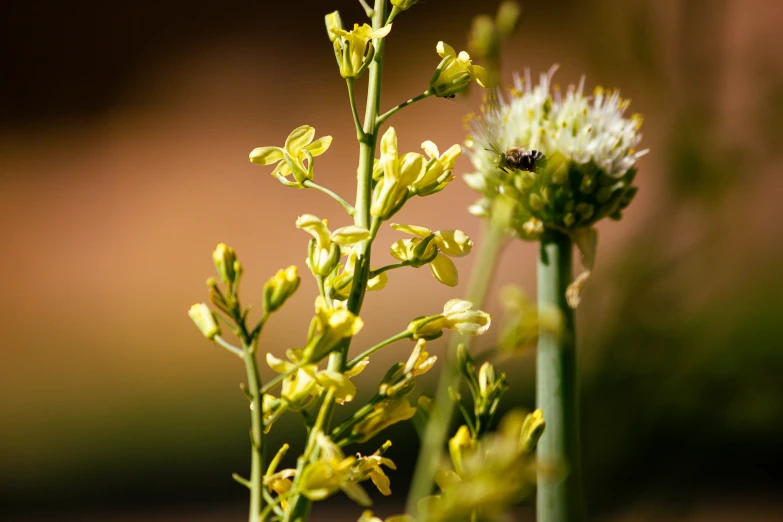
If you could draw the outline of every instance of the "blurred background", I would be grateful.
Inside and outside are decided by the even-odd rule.
[[[205,278],[213,273],[210,252],[219,241],[234,246],[246,269],[245,300],[259,302],[262,283],[280,267],[304,264],[307,236],[292,225],[305,211],[347,225],[339,206],[318,192],[287,189],[246,158],[255,146],[281,144],[291,129],[305,123],[335,138],[331,150],[318,160],[316,180],[352,200],[357,148],[346,93],[322,25],[323,15],[338,7],[346,24],[365,20],[358,2],[169,1],[113,3],[91,0],[63,3],[30,1],[0,7],[0,228],[5,246],[0,262],[6,278],[0,305],[3,337],[0,352],[0,520],[240,521],[246,518],[246,492],[229,478],[232,472],[248,473],[247,404],[237,386],[245,374],[234,358],[204,340],[185,314],[190,304],[206,300]],[[783,521],[783,182],[779,166],[783,141],[783,4],[774,0],[527,0],[520,29],[503,51],[504,81],[527,66],[535,73],[560,63],[555,81],[564,86],[587,74],[587,85],[618,86],[645,117],[643,145],[653,151],[641,161],[637,182],[641,190],[622,223],[602,223],[597,267],[578,312],[586,486],[592,520]],[[462,50],[473,15],[496,12],[497,2],[424,0],[396,20],[388,42],[382,106],[388,108],[422,91],[439,60],[434,48],[440,38]],[[392,272],[387,290],[367,298],[364,329],[353,345],[357,351],[401,330],[411,317],[438,312],[445,300],[465,293],[439,285],[425,269]],[[454,101],[429,99],[393,117],[403,150],[415,150],[427,138],[444,148],[465,138],[461,118],[480,103],[479,91]],[[410,203],[395,220],[434,228],[462,228],[480,243],[480,223],[464,210],[477,197],[458,179],[440,196]],[[317,287],[306,278],[294,299],[268,323],[263,348],[277,354],[303,344]],[[392,428],[392,498],[379,500],[376,511],[385,516],[401,508],[419,441],[408,423]],[[510,283],[535,293],[535,247],[517,242],[506,247],[486,309],[498,313],[497,289]],[[533,352],[502,365],[513,383],[503,407],[533,407]],[[407,358],[409,345],[383,350],[356,382],[367,398],[390,363]],[[301,443],[305,434],[293,414],[275,425],[270,444]],[[321,520],[355,520],[362,510],[339,496],[327,502]],[[375,244],[380,265],[397,234],[385,229]],[[458,263],[464,282],[474,261],[469,256]],[[455,172],[469,171],[469,161],[462,157]],[[518,518],[529,521],[532,509],[521,507]],[[434,374],[419,391],[434,389]],[[478,345],[492,345],[491,331]]]

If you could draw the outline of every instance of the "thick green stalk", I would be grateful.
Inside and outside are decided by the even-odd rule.
[[[448,390],[458,382],[459,374],[456,355],[458,345],[463,343],[468,349],[472,338],[454,334],[451,337],[445,353],[445,365],[439,381],[432,413],[423,436],[415,473],[407,501],[407,513],[416,514],[418,501],[431,493],[440,461],[437,457],[443,452],[455,406]],[[478,308],[482,307],[492,279],[503,239],[503,232],[497,228],[490,225],[485,232],[485,238],[479,250],[476,263],[471,273],[467,291],[467,298]],[[426,513],[421,513],[421,519],[426,521]]]
[[[376,123],[379,111],[382,79],[384,39],[374,39],[375,52],[373,60],[368,69],[369,76],[367,100],[363,133],[359,138],[360,153],[357,174],[357,191],[353,217],[355,225],[371,229],[371,210],[372,174],[378,131]],[[359,246],[352,287],[347,304],[347,309],[356,315],[360,314],[370,270],[370,239]],[[292,522],[306,520],[311,506],[311,501],[302,495],[298,495],[291,500],[287,520]],[[318,417],[324,431],[328,433],[334,404],[334,394],[327,393],[320,405]],[[350,339],[341,348],[330,355],[328,363],[328,369],[342,372],[345,368]],[[381,28],[385,25],[386,0],[375,0],[374,13],[372,23],[374,31]],[[300,458],[298,463],[294,489],[298,487],[297,483],[307,462],[306,458]],[[308,440],[308,448],[315,444],[315,437],[319,430],[311,429]],[[353,83],[349,82],[349,92]],[[353,106],[353,98],[351,93],[351,102]]]
[[[260,522],[263,505],[264,442],[264,434],[261,383],[254,345],[243,340],[243,358],[245,362],[248,384],[248,391],[252,398],[251,409],[251,459],[250,492],[249,522]]]
[[[542,331],[539,338],[537,356],[537,407],[543,411],[546,427],[537,447],[538,459],[542,466],[538,479],[537,518],[539,522],[578,522],[584,519],[579,448],[579,427],[574,313],[566,302],[566,290],[572,279],[572,243],[568,235],[551,230],[542,240],[538,264],[538,310],[557,309],[562,317],[562,330],[558,333]]]

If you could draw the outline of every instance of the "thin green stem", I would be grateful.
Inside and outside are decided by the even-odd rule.
[[[354,86],[355,82],[354,78],[346,78],[346,82],[348,90],[350,106],[354,122],[357,135],[357,139],[359,142],[363,142],[365,138],[365,134],[359,117],[355,99],[355,95]]]
[[[352,217],[355,211],[354,207],[345,201],[344,199],[334,192],[327,188],[317,184],[309,180],[305,180],[303,183],[303,187],[311,188],[319,191],[331,197],[340,204],[349,215]]]
[[[244,352],[239,348],[233,345],[226,341],[220,336],[215,336],[214,341],[219,345],[224,348],[231,353],[239,357],[240,359],[244,357]]]
[[[432,95],[432,91],[428,89],[428,90],[419,95],[408,100],[402,103],[391,109],[382,115],[378,117],[377,122],[377,126],[380,127],[387,120],[393,115],[400,110],[416,102],[424,99]]]
[[[454,335],[450,339],[445,355],[445,364],[439,381],[432,412],[423,437],[414,475],[407,502],[407,513],[416,515],[418,501],[431,492],[440,461],[436,456],[442,454],[455,408],[448,389],[458,383],[459,373],[456,355],[458,344],[464,344],[468,349],[471,338]],[[485,230],[485,238],[480,247],[475,265],[471,272],[467,293],[467,299],[473,302],[476,307],[482,307],[494,273],[495,266],[504,240],[503,230],[490,226]],[[419,519],[427,520],[427,513],[419,513]]]
[[[370,274],[370,278],[375,277],[386,271],[403,267],[410,266],[410,261],[404,261],[398,263],[387,265],[377,269],[371,270]]]
[[[243,339],[243,349],[248,383],[247,390],[253,398],[250,408],[251,412],[251,464],[249,522],[260,522],[263,508],[263,480],[264,458],[264,432],[262,402],[261,381],[254,346],[256,339]]]
[[[354,224],[368,230],[377,229],[370,214],[373,169],[378,130],[377,120],[380,102],[383,66],[384,38],[374,38],[373,43],[375,50],[373,60],[368,69],[369,75],[367,99],[364,124],[361,135],[357,132],[360,152],[357,173],[357,188],[354,216]],[[363,302],[370,271],[371,239],[357,245],[357,257],[352,285],[346,308],[355,315],[359,315]],[[319,406],[319,411],[315,426],[311,429],[308,438],[308,448],[314,447],[316,436],[319,430],[329,426],[334,406],[334,395],[331,390],[324,397]],[[288,521],[304,520],[309,512],[311,501],[299,493],[291,499],[286,517]],[[343,345],[329,356],[328,369],[341,372],[345,371],[350,338]],[[386,0],[375,0],[372,19],[372,28],[376,31],[382,28],[386,22]],[[301,473],[307,462],[304,455],[299,460],[296,477],[292,489],[299,492],[298,484]],[[352,101],[352,111],[356,107]],[[358,113],[354,120],[358,121]]]
[[[392,337],[385,340],[361,353],[348,362],[346,366],[346,370],[353,368],[358,363],[365,358],[368,357],[377,351],[391,344],[404,339],[409,339],[412,337],[412,333],[406,330]]]
[[[572,243],[568,235],[555,231],[551,231],[542,239],[538,264],[538,306],[540,311],[557,309],[562,316],[562,332],[554,333],[542,330],[539,336],[537,356],[537,407],[542,410],[547,424],[544,433],[538,443],[538,460],[546,467],[556,466],[567,473],[566,478],[556,480],[542,470],[539,474],[537,502],[537,516],[539,522],[578,522],[584,520],[578,425],[578,396],[575,339],[575,325],[573,309],[568,306],[566,299],[566,290],[572,279]]]

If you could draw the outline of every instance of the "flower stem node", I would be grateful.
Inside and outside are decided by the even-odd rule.
[[[483,87],[487,85],[487,74],[483,67],[472,64],[469,54],[463,50],[458,55],[451,46],[441,41],[437,45],[436,50],[442,59],[430,81],[430,88],[436,97],[450,97],[463,92],[474,79]]]
[[[336,37],[332,40],[336,59],[339,66],[341,77],[346,78],[359,78],[373,60],[375,52],[375,47],[371,40],[385,37],[391,31],[391,23],[375,31],[369,24],[355,24],[352,30],[348,31],[337,25],[339,14],[337,20],[328,18],[333,15],[328,15],[326,24],[329,32]]]
[[[211,340],[222,333],[214,314],[206,303],[193,304],[188,312],[189,316],[205,337],[206,339]]]
[[[301,280],[298,274],[297,266],[293,265],[285,269],[281,269],[271,278],[265,283],[263,297],[264,309],[268,314],[276,311],[284,304],[287,299],[293,295],[298,288]]]

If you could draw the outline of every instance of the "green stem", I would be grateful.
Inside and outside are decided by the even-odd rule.
[[[368,69],[369,74],[368,91],[363,131],[358,137],[360,152],[357,173],[357,188],[354,217],[354,224],[364,228],[377,230],[378,223],[373,227],[370,211],[372,184],[372,175],[378,131],[377,120],[380,103],[385,38],[377,38],[372,40],[375,47],[373,60]],[[351,291],[347,303],[348,310],[358,316],[362,306],[370,271],[371,239],[358,244],[357,257]],[[291,500],[286,520],[291,521],[305,520],[309,512],[311,501],[298,493]],[[324,431],[328,431],[334,405],[334,393],[327,393],[320,404],[318,418]],[[329,356],[328,369],[341,372],[345,371],[350,338],[342,346]],[[373,30],[378,30],[384,27],[386,15],[386,0],[375,0],[372,21]],[[306,459],[300,458],[293,487],[298,492],[298,483],[306,463]],[[317,431],[314,427],[309,433],[308,448],[314,447]]]
[[[240,358],[244,358],[244,352],[240,349],[224,340],[221,336],[215,336],[214,341],[219,345]]]
[[[574,313],[566,301],[566,290],[572,279],[572,243],[569,237],[561,232],[551,231],[542,240],[538,264],[538,305],[540,311],[557,309],[562,317],[562,330],[559,334],[540,331],[537,355],[537,407],[543,411],[546,422],[546,429],[538,444],[538,460],[543,464],[538,481],[537,514],[538,522],[578,522],[584,519],[579,450],[578,415],[578,396],[576,362]],[[542,469],[555,465],[567,474],[564,479],[554,479]]]
[[[432,413],[424,435],[407,503],[407,512],[412,515],[416,514],[418,501],[431,492],[440,461],[436,456],[442,453],[447,437],[455,406],[449,394],[449,388],[457,383],[459,376],[459,370],[457,366],[456,353],[459,344],[463,344],[469,349],[471,338],[453,335],[450,339],[446,352],[444,369],[439,381]],[[472,270],[466,297],[478,308],[483,306],[491,281],[504,238],[503,230],[490,226],[485,230],[485,238],[478,253],[476,264]],[[420,513],[420,520],[426,520],[426,513]]]
[[[346,78],[346,82],[348,90],[350,106],[357,134],[357,141],[362,142],[365,136],[358,113],[357,107],[355,101],[355,95],[354,86],[355,82],[354,78]]]
[[[410,261],[403,261],[403,262],[387,265],[377,269],[371,270],[370,275],[371,278],[375,277],[386,271],[403,267],[410,266]]]
[[[339,203],[349,215],[353,216],[355,210],[353,206],[348,203],[341,197],[329,189],[325,187],[319,185],[309,180],[305,180],[303,183],[303,187],[311,188],[319,191],[331,197]]]
[[[260,522],[263,508],[263,480],[264,458],[264,438],[261,383],[255,351],[253,344],[254,339],[243,339],[243,358],[245,362],[248,384],[248,391],[253,398],[251,405],[251,459],[249,522]]]
[[[389,118],[397,112],[407,106],[424,99],[434,94],[428,88],[428,90],[419,95],[408,100],[402,103],[391,109],[382,115],[378,117],[377,122],[377,126],[380,127]]]
[[[370,356],[377,351],[400,340],[406,339],[410,339],[413,335],[407,330],[387,339],[376,345],[366,350],[349,361],[346,366],[346,370],[350,369],[363,359]]]

